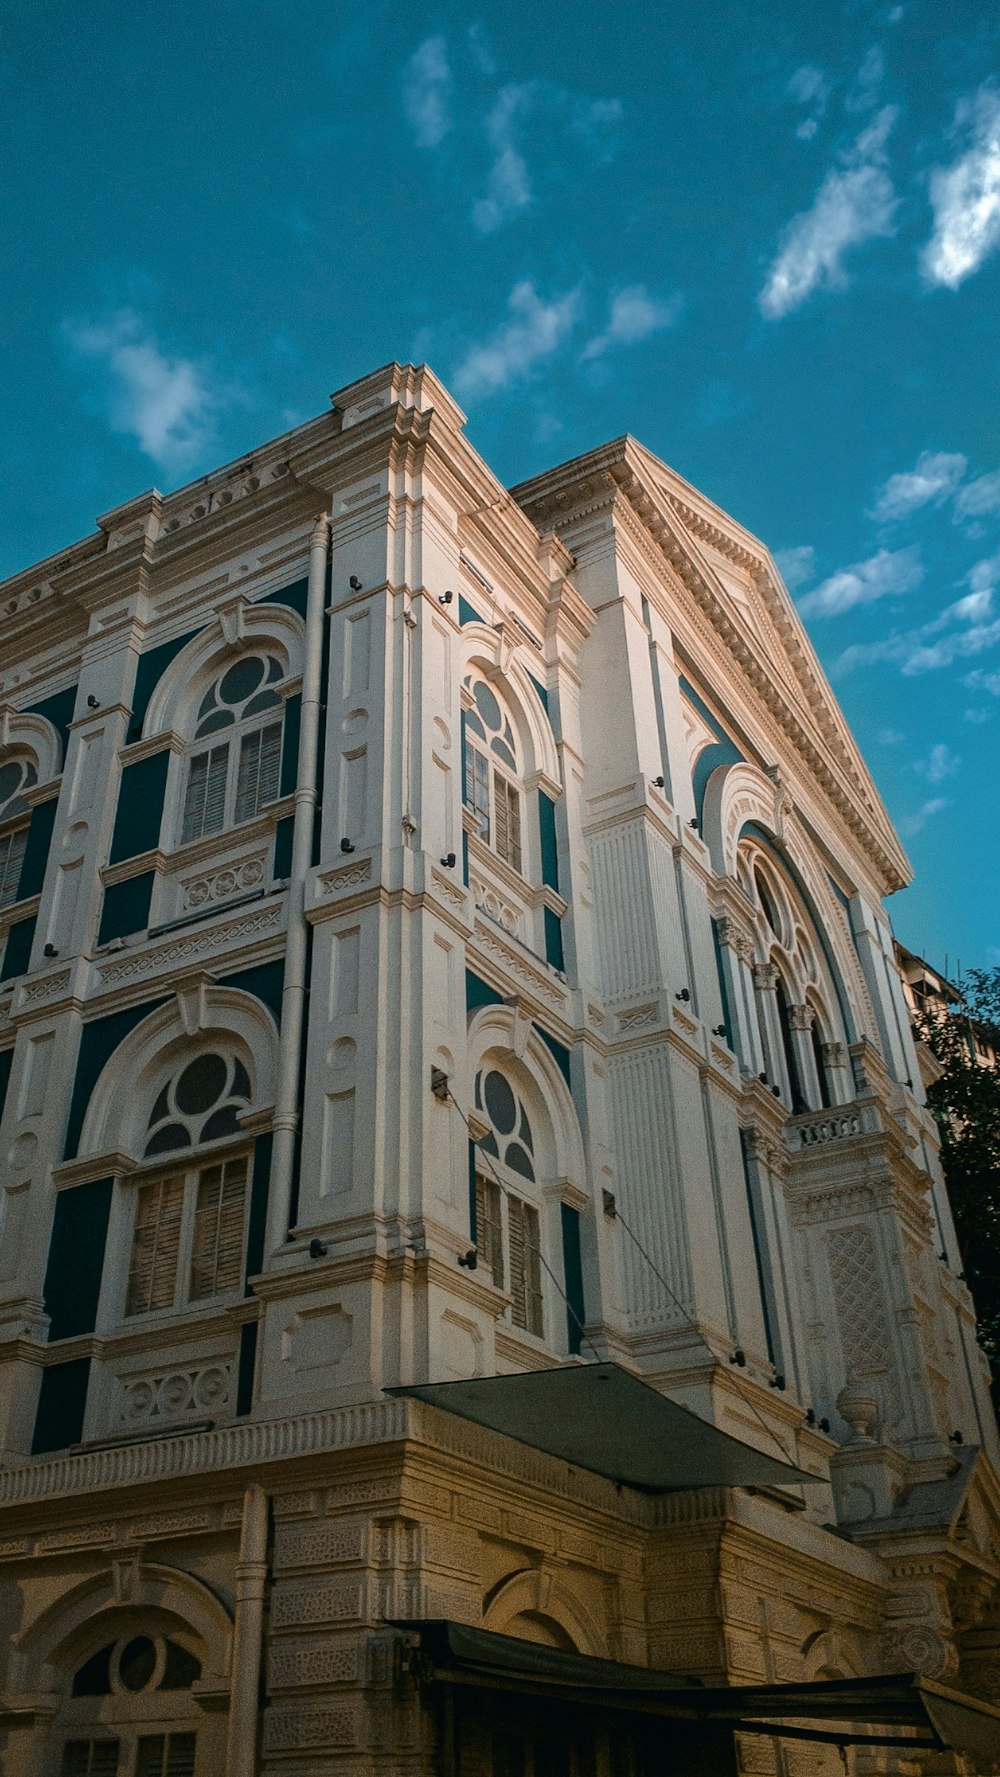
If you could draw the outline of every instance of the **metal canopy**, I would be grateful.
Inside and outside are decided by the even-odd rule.
[[[386,1394],[418,1399],[586,1469],[641,1490],[657,1493],[703,1487],[786,1486],[823,1480],[724,1433],[614,1363],[565,1366],[497,1377],[389,1388]]]
[[[736,1731],[823,1742],[957,1752],[988,1761],[1000,1759],[1000,1709],[911,1673],[869,1678],[755,1686],[705,1687],[696,1680],[671,1673],[570,1653],[450,1621],[396,1621],[393,1626],[420,1636],[423,1679],[483,1687],[690,1722],[726,1723]]]

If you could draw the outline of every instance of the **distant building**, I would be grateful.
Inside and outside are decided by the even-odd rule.
[[[1000,1696],[998,1441],[882,898],[906,883],[908,863],[766,549],[630,437],[505,491],[464,437],[462,414],[428,369],[391,365],[338,393],[329,412],[167,497],[151,491],[101,517],[97,532],[0,587],[0,1082],[4,1091],[0,1244],[0,1739],[4,1777],[181,1777],[449,1772],[487,1777],[609,1777],[735,1771],[769,1772],[841,1771],[832,1741],[913,1732],[920,1744],[859,1751],[858,1771],[922,1770],[922,1746],[967,1748],[972,1772],[997,1753],[997,1717],[876,1676],[906,1670],[989,1700]]]
[[[923,959],[896,941],[894,950],[907,1005],[913,1019],[954,1017],[963,1020],[971,1053],[982,1067],[991,1067],[997,1065],[997,1054],[989,1033],[967,1014],[962,987],[955,985]],[[932,1077],[939,1077],[937,1063],[930,1056],[931,1074],[926,1074],[926,1045],[918,1040],[917,1047],[925,1073],[925,1085],[930,1085]]]

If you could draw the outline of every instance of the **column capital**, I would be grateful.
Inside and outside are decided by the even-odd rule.
[[[777,988],[779,972],[775,964],[767,962],[758,962],[753,964],[753,979],[755,988],[764,991],[773,991]]]
[[[813,1026],[815,1018],[814,1008],[806,1003],[790,1004],[788,1009],[790,1028],[794,1030],[808,1032]]]

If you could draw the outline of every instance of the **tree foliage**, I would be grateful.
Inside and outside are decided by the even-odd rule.
[[[997,1376],[1000,1372],[1000,966],[987,971],[975,970],[962,982],[963,1002],[950,1012],[927,1006],[915,1019],[918,1036],[927,1044],[943,1070],[928,1092],[928,1100],[940,1128],[942,1164],[956,1224],[964,1273],[976,1305],[979,1337]],[[984,1045],[992,1054],[992,1062],[985,1066],[980,1054]]]

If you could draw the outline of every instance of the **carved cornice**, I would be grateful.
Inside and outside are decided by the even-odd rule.
[[[753,575],[755,588],[784,648],[818,735],[811,730],[774,674],[773,663],[733,620],[723,588],[694,541],[699,529],[719,549],[727,535],[722,526],[696,517],[693,530],[686,521],[695,508],[665,489],[660,476],[674,474],[627,436],[512,491],[537,523],[559,529],[613,503],[617,491],[629,502],[667,563],[768,710],[803,759],[809,777],[817,781],[874,864],[886,891],[904,886],[909,877],[907,861],[789,600],[783,593],[767,552],[759,543],[756,551],[729,536],[724,553]]]

